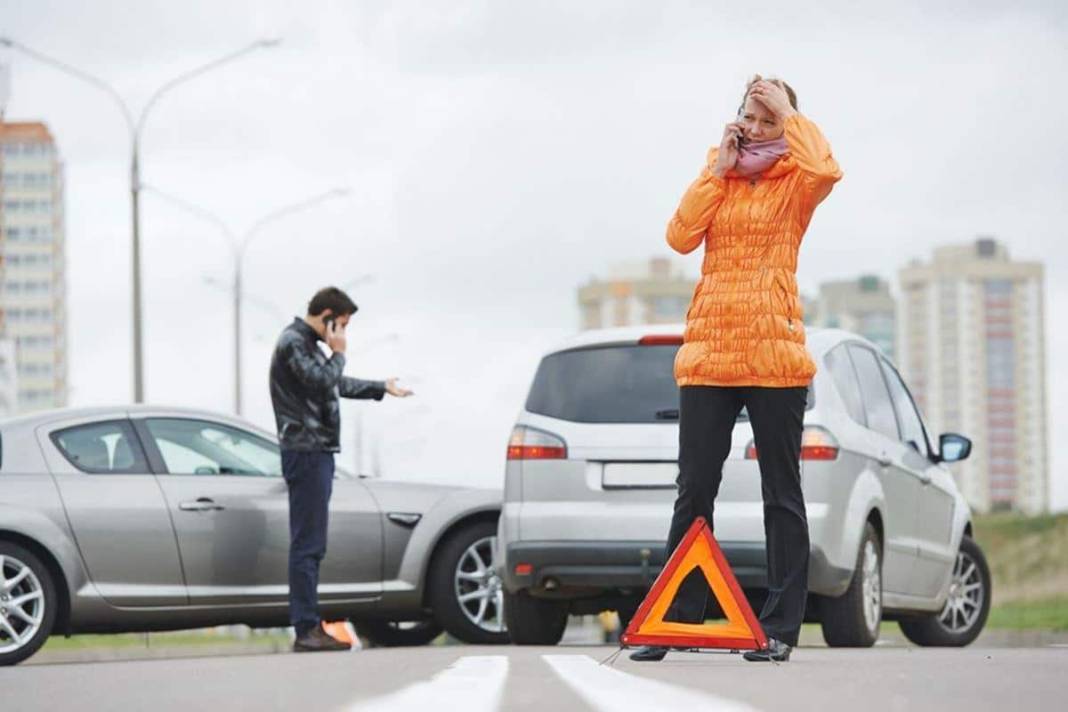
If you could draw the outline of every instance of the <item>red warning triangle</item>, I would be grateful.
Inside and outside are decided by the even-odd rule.
[[[704,518],[698,517],[673,553],[630,622],[620,641],[625,645],[656,645],[660,646],[759,650],[767,646],[766,636]],[[692,623],[668,622],[664,619],[683,581],[695,568],[700,568],[727,619],[726,623]]]

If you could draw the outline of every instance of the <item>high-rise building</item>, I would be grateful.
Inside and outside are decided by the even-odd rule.
[[[18,382],[15,341],[5,338],[0,338],[0,417],[6,417],[17,413]]]
[[[696,277],[688,276],[668,258],[651,258],[647,263],[631,263],[617,265],[611,268],[607,280],[593,278],[578,290],[578,300],[581,312],[581,327],[585,329],[641,324],[680,323],[684,321],[696,282]]]
[[[936,248],[932,262],[914,261],[899,272],[902,292],[902,317],[899,330],[900,365],[934,433],[956,431],[972,439],[974,447],[969,459],[953,467],[960,487],[972,506],[981,511],[1015,509],[1032,514],[1047,511],[1049,506],[1043,280],[1041,263],[1011,261],[1005,246],[985,236],[969,244]]]
[[[820,283],[818,296],[815,301],[811,323],[815,326],[845,329],[861,335],[876,345],[891,359],[896,359],[896,302],[890,291],[889,283],[876,275],[864,275],[854,279]]]
[[[0,284],[0,338],[14,342],[17,368],[17,412],[23,412],[66,405],[67,400],[67,332],[63,190],[63,175],[54,140],[47,127],[39,122],[0,122]]]

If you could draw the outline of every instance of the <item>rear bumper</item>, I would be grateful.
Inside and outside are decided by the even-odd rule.
[[[538,541],[509,543],[506,548],[501,575],[505,588],[512,593],[522,589],[556,593],[565,597],[569,594],[587,595],[609,590],[631,589],[644,590],[650,587],[666,561],[664,542]],[[718,542],[739,584],[746,589],[763,589],[767,587],[766,553],[763,542],[726,542]],[[836,596],[846,591],[853,571],[832,567],[819,550],[815,548],[810,555],[809,590],[814,593]],[[518,574],[515,567],[522,564],[530,566],[530,573]]]
[[[539,541],[514,543],[507,548],[502,576],[506,588],[512,593],[520,589],[586,589],[649,588],[666,561],[664,542]],[[764,544],[720,542],[720,546],[740,584],[747,589],[767,586]],[[530,565],[531,573],[523,575],[515,573],[519,564]]]

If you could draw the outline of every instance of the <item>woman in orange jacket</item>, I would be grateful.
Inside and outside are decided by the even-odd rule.
[[[766,649],[745,654],[749,661],[787,661],[797,640],[805,609],[809,550],[808,526],[800,480],[800,449],[807,388],[817,368],[806,350],[796,273],[799,246],[814,211],[842,175],[825,138],[814,124],[798,112],[795,92],[781,80],[762,80],[759,75],[749,82],[736,121],[726,124],[720,145],[710,150],[705,168],[687,190],[667,229],[667,242],[683,255],[705,245],[702,272],[688,312],[684,341],[675,360],[675,376],[680,389],[680,441],[678,491],[668,541],[669,556],[698,515],[713,523],[713,509],[736,418],[744,405],[752,427],[761,476],[768,571],[768,597],[759,619],[770,641]],[[685,582],[672,609],[679,621],[700,622],[704,617],[708,586],[696,578]],[[636,651],[631,658],[646,661],[661,660],[668,650],[650,646]]]

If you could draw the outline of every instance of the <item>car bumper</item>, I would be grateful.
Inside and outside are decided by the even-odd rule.
[[[666,562],[664,542],[541,541],[511,543],[507,545],[500,572],[505,588],[512,593],[524,589],[563,595],[624,589],[648,589]],[[763,589],[767,587],[767,574],[765,548],[762,542],[725,542],[718,542],[739,584],[746,589]],[[833,567],[817,548],[810,554],[809,591],[825,595],[840,595],[848,586],[852,574],[850,570]]]

